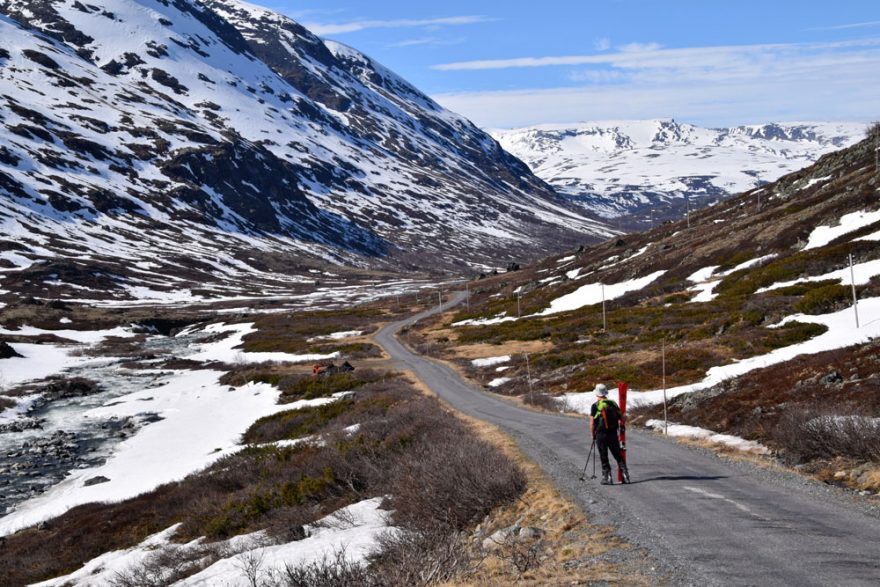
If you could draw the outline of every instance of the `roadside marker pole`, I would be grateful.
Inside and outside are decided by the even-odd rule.
[[[530,372],[530,366],[529,357],[528,353],[525,353],[526,364],[527,368],[527,379],[529,391],[530,401],[534,401],[533,395],[532,382]]]
[[[605,283],[601,284],[602,298],[602,308],[603,328],[603,332],[607,331],[606,309],[605,296],[604,284]]]
[[[854,279],[854,274],[852,253],[849,253],[849,261],[851,276],[851,284],[853,300],[853,306],[854,308],[856,325],[857,329],[860,328],[859,321],[857,301],[857,296]]]
[[[520,300],[521,296],[518,292],[516,297],[517,301],[517,316],[518,318],[521,317]]]
[[[668,426],[667,405],[666,382],[665,354],[665,339],[662,343],[662,387],[663,391],[664,413],[664,434],[668,436]]]
[[[686,210],[687,228],[690,228],[689,206],[689,196],[686,195]]]
[[[442,301],[441,290],[438,289],[438,310],[441,306],[442,308]]]

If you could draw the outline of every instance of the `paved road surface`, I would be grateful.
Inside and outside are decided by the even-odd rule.
[[[451,368],[412,353],[394,337],[401,328],[438,309],[386,327],[374,337],[399,365],[412,371],[441,398],[460,411],[496,425],[514,437],[521,448],[545,470],[554,483],[590,513],[593,522],[615,524],[626,539],[651,551],[674,584],[715,585],[880,585],[880,518],[875,511],[850,502],[837,490],[790,475],[773,473],[744,463],[732,463],[702,450],[682,446],[649,432],[630,429],[627,435],[632,485],[599,486],[597,480],[578,481],[589,445],[585,419],[525,410],[499,398],[484,393],[461,379]],[[457,293],[444,309],[463,300]]]

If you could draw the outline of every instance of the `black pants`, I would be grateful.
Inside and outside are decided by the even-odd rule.
[[[602,467],[603,473],[610,472],[611,468],[608,456],[608,450],[613,455],[619,466],[625,466],[622,455],[617,430],[609,431],[598,430],[596,436],[596,442]]]

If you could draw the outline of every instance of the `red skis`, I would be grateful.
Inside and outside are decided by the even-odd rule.
[[[621,452],[624,463],[626,463],[625,425],[627,386],[626,382],[618,382],[619,400],[620,414],[619,433],[619,437]],[[618,467],[618,481],[622,483],[623,481],[623,471]]]

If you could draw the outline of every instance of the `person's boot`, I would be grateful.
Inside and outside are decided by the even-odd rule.
[[[610,469],[604,471],[603,469],[601,485],[613,485],[613,481],[611,471]]]
[[[627,466],[624,464],[620,466],[622,482],[624,484],[628,484],[631,482]]]

